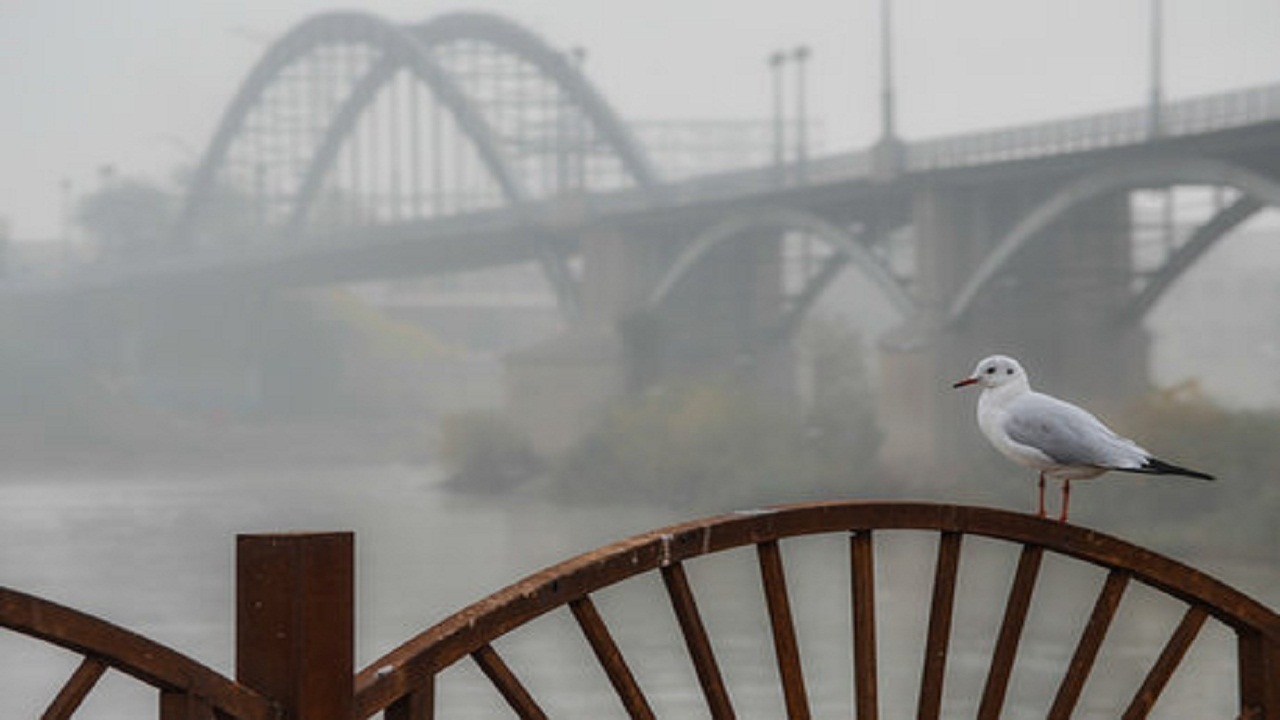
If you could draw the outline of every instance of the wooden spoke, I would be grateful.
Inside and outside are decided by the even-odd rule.
[[[638,720],[652,720],[654,715],[647,701],[639,687],[602,619],[589,597],[584,596],[570,602],[570,608],[591,647],[630,716]]]
[[[929,622],[917,715],[919,720],[936,720],[940,715],[941,703],[953,613],[955,592],[962,535],[955,532],[944,532],[940,534]]]
[[[789,720],[808,720],[810,713],[797,640],[788,597],[784,570],[779,546],[776,540],[756,544],[764,590],[770,618],[776,657],[783,688],[784,698]]]
[[[545,720],[545,714],[491,645],[485,644],[472,653],[472,657],[484,673],[496,687],[510,706],[522,720]]]
[[[107,669],[107,664],[93,657],[85,657],[59,692],[42,716],[42,720],[63,720],[71,717]]]
[[[875,720],[878,714],[877,684],[874,561],[871,531],[850,533],[851,588],[853,627],[855,705],[857,720]]]
[[[1147,716],[1180,663],[1190,645],[1195,639],[1208,616],[1207,610],[1198,604],[1189,607],[1124,714],[1122,720],[1140,720]]]
[[[675,613],[707,703],[711,716],[715,720],[732,720],[735,716],[724,682],[682,564],[678,563],[661,568],[661,573]]]
[[[979,720],[996,720],[1000,715],[1025,621],[1043,555],[1043,548],[1037,545],[1024,545],[1008,598],[991,665],[977,715]]]
[[[1129,580],[1129,574],[1114,569],[1109,574],[1095,602],[1094,608],[1078,643],[1067,671],[1054,699],[1049,715],[1050,720],[1069,720],[1095,661],[1099,650],[1120,603],[1123,594]]]

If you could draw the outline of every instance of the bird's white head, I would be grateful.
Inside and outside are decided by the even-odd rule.
[[[1024,384],[1028,382],[1025,370],[1015,359],[1002,355],[994,355],[983,359],[979,362],[970,376],[954,383],[952,388],[958,388],[976,384],[986,389],[999,387],[1015,383],[1020,383]]]

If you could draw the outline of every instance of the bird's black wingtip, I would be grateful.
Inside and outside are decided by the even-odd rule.
[[[1209,481],[1215,481],[1216,477],[1206,473],[1165,462],[1156,458],[1148,458],[1144,463],[1140,471],[1145,473],[1179,475]]]

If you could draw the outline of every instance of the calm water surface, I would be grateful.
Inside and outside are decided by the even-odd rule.
[[[235,533],[296,530],[354,530],[357,535],[358,667],[458,608],[550,563],[637,532],[690,518],[671,509],[557,507],[530,497],[476,498],[450,493],[431,469],[406,465],[282,470],[41,473],[0,479],[0,583],[75,607],[147,635],[230,675],[233,667],[233,554]],[[690,563],[689,571],[741,717],[780,717],[782,710],[753,553],[743,551]],[[843,537],[796,540],[784,546],[812,704],[817,717],[848,717],[850,693],[847,560]],[[886,718],[910,716],[914,707],[934,550],[933,538],[885,533],[877,538],[882,710]],[[642,576],[595,598],[635,671],[664,717],[704,717],[704,710],[659,580]],[[1046,562],[1005,717],[1042,717],[1103,576],[1090,568],[1050,558]],[[556,613],[501,641],[498,648],[547,708],[567,718],[622,716],[568,613]],[[962,566],[946,711],[950,717],[972,716],[1016,554],[999,543],[968,542]],[[1116,697],[1128,697],[1182,610],[1139,587],[1128,594],[1099,662],[1108,670],[1092,677],[1077,717],[1110,717]],[[0,718],[37,717],[79,658],[9,633],[0,633]],[[1231,636],[1210,625],[1160,707],[1162,718],[1233,716]],[[454,717],[508,717],[497,696],[465,662],[440,680],[441,705]],[[154,695],[129,679],[109,674],[82,711],[87,718],[154,717]],[[1280,604],[1280,573],[1266,565],[1206,560],[1198,564],[1274,607]]]

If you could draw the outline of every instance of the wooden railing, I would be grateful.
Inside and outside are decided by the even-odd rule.
[[[1047,718],[1069,718],[1076,710],[1129,588],[1142,584],[1179,606],[1180,621],[1143,666],[1145,673],[1105,717],[1146,718],[1206,624],[1220,624],[1234,639],[1237,706],[1232,718],[1280,720],[1280,616],[1250,598],[1191,567],[1102,533],[1041,518],[987,508],[921,503],[834,502],[796,505],[724,515],[657,530],[593,551],[535,574],[464,609],[383,656],[352,677],[353,617],[353,537],[348,533],[242,536],[238,540],[236,682],[221,676],[186,656],[104,621],[19,592],[0,588],[0,626],[79,653],[82,662],[45,710],[44,718],[70,718],[107,669],[115,669],[157,689],[161,720],[347,720],[381,715],[390,720],[420,720],[436,717],[437,678],[468,656],[518,718],[544,718],[548,707],[498,651],[499,639],[554,611],[568,611],[617,701],[631,718],[655,718],[659,698],[645,693],[595,598],[627,579],[653,572],[659,578],[702,702],[711,718],[735,718],[734,696],[696,597],[694,561],[737,548],[753,549],[785,717],[809,718],[811,706],[797,626],[783,548],[800,536],[842,537],[847,544],[847,564],[822,574],[824,581],[848,588],[854,714],[861,720],[878,717],[884,697],[880,692],[883,621],[877,620],[877,557],[906,530],[936,538],[931,588],[919,594],[927,624],[914,699],[916,718],[940,718],[948,691],[961,564],[973,537],[1008,543],[1017,559],[1008,589],[983,587],[983,603],[1002,604],[975,713],[981,720],[999,718],[1006,704],[1026,625],[1047,556],[1062,556],[1097,567],[1103,577],[1050,699],[1046,694]],[[895,702],[890,716],[908,713]]]
[[[82,660],[40,717],[44,720],[59,720],[72,717],[109,668],[124,673],[155,689],[158,695],[158,716],[163,720],[202,720],[214,717],[242,720],[270,720],[277,717],[276,709],[270,701],[246,687],[233,682],[184,655],[113,624],[54,603],[0,586],[0,626],[50,643],[81,655]]]
[[[1182,618],[1124,707],[1115,708],[1114,717],[1146,718],[1207,619],[1223,623],[1235,634],[1238,653],[1239,718],[1280,720],[1280,616],[1239,592],[1190,567],[1108,535],[1045,519],[993,509],[921,503],[840,502],[798,505],[710,518],[650,532],[603,548],[542,571],[463,610],[377,660],[356,676],[357,718],[366,718],[381,712],[391,720],[433,718],[437,675],[469,655],[520,718],[544,718],[548,714],[495,649],[493,641],[542,615],[567,606],[630,718],[649,718],[655,715],[591,597],[595,593],[641,573],[660,573],[711,718],[734,718],[734,709],[684,565],[695,558],[745,546],[755,547],[787,718],[807,718],[811,715],[780,546],[790,537],[829,533],[847,533],[851,588],[852,647],[856,716],[861,720],[879,717],[874,536],[884,530],[914,530],[937,534],[937,553],[917,707],[918,718],[939,718],[944,690],[959,562],[965,537],[982,536],[1020,545],[1018,561],[1005,603],[976,717],[1000,717],[1044,554],[1060,554],[1104,568],[1106,577],[1052,700],[1048,718],[1069,718],[1075,708],[1127,587],[1138,581],[1186,605]]]

